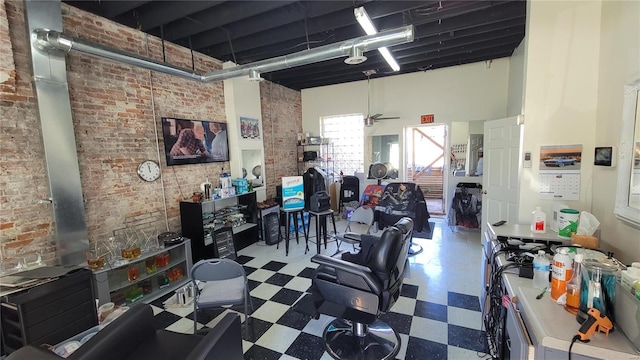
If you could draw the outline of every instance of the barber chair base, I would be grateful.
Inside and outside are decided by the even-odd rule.
[[[323,335],[323,339],[327,352],[335,359],[342,359],[346,360],[353,359],[363,360],[370,359],[382,360],[389,359],[393,359],[400,349],[400,339],[398,333],[385,323],[378,320],[368,326],[351,322],[343,319],[336,319],[326,327]],[[357,336],[355,332],[363,332],[362,336]]]
[[[409,256],[413,256],[421,253],[423,250],[422,246],[418,244],[411,242],[409,247],[408,254]]]

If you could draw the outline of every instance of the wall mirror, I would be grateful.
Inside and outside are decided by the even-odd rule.
[[[620,218],[640,228],[640,102],[640,77],[625,85],[624,98],[622,117],[623,123],[619,150],[618,179],[616,197],[615,214]]]
[[[483,142],[484,120],[479,121],[457,122],[451,122],[451,135],[450,142],[451,146],[450,161],[450,170],[453,176],[481,176],[482,171],[478,171],[478,161],[481,157]]]
[[[369,136],[367,137],[366,146],[369,156],[369,163],[382,163],[386,164],[388,168],[395,170],[388,173],[388,178],[398,178],[398,170],[400,167],[400,157],[399,134],[393,134],[391,135],[381,135]]]
[[[260,186],[264,183],[262,173],[262,150],[242,150],[242,176],[252,182],[254,187]]]

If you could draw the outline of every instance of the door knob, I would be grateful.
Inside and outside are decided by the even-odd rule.
[[[482,192],[483,195],[486,195],[487,193],[486,189],[485,191],[484,189]]]

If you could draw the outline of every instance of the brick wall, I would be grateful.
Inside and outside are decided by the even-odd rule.
[[[90,242],[103,241],[125,225],[154,224],[158,230],[166,231],[166,221],[170,230],[180,230],[179,201],[190,197],[204,180],[217,178],[222,168],[229,169],[228,163],[202,164],[167,167],[164,159],[160,117],[164,116],[194,119],[225,121],[223,82],[205,84],[149,71],[104,59],[73,52],[67,59],[67,71],[81,180]],[[22,2],[0,0],[0,113],[2,117],[0,127],[0,236],[2,255],[5,259],[40,251],[46,261],[55,257],[55,232],[51,204],[33,202],[50,197],[41,134],[31,82],[30,62]],[[221,69],[221,62],[198,53],[191,54],[188,49],[164,42],[164,60],[161,41],[157,38],[62,4],[64,32],[70,35],[186,68],[193,68],[200,73]],[[274,98],[279,104],[265,114],[265,138],[277,134],[277,142],[294,144],[296,133],[301,131],[300,93],[274,85],[262,102]],[[151,183],[143,182],[136,174],[137,164],[148,159],[161,161],[163,177]],[[270,149],[265,149],[268,161],[266,167],[268,176],[279,176],[282,159],[269,154]],[[286,141],[278,125],[271,124],[272,119],[286,121],[287,132],[294,135]],[[272,163],[279,169],[276,175],[268,170]]]
[[[280,184],[282,176],[293,176],[297,175],[296,141],[298,133],[302,133],[302,122],[301,93],[267,81],[260,83],[260,88],[264,138],[265,166],[265,173],[267,184],[275,184],[267,189],[267,198],[275,197],[275,186]]]

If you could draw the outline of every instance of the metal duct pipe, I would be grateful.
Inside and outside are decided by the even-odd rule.
[[[54,30],[42,29],[37,29],[34,31],[35,37],[35,44],[38,49],[50,52],[58,52],[63,51],[67,53],[73,50],[96,56],[105,58],[159,72],[182,77],[193,80],[202,80],[202,76],[184,69],[148,58],[93,43],[80,39],[73,38]]]
[[[354,47],[360,48],[363,52],[410,42],[414,41],[414,27],[410,25],[403,27],[382,31],[376,34],[364,36],[337,43],[306,50],[287,55],[238,66],[233,68],[213,71],[202,75],[164,63],[100,45],[67,36],[55,30],[37,29],[33,31],[35,38],[34,43],[36,47],[43,51],[54,52],[74,50],[167,74],[204,82],[213,82],[248,75],[253,71],[260,73],[270,72],[337,58],[349,55],[349,51]]]

